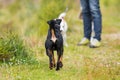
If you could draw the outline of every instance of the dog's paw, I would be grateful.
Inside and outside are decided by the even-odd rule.
[[[56,67],[56,71],[59,71],[61,69],[57,68]]]
[[[56,64],[54,64],[54,69],[56,66]]]
[[[59,64],[60,69],[61,68],[63,67],[63,63],[61,61]]]
[[[53,68],[53,67],[49,67],[51,71]]]
[[[49,67],[51,71],[54,67],[54,64],[52,63],[50,63]]]

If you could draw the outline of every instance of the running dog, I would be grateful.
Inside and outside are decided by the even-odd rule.
[[[60,69],[60,67],[61,69],[63,65],[62,61],[63,51],[63,39],[60,29],[60,24],[62,20],[60,19],[56,19],[48,21],[47,22],[49,26],[49,28],[47,38],[45,42],[46,53],[49,58],[49,68],[52,69],[56,67],[56,71]],[[54,55],[54,51],[57,51],[58,58],[57,60],[57,64],[56,66]]]

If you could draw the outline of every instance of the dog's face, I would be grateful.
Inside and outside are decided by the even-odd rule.
[[[55,19],[53,20],[47,21],[48,25],[49,23],[50,29],[59,29],[60,28],[60,24],[62,20],[60,19]]]

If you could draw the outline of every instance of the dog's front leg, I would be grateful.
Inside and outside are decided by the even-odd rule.
[[[55,62],[54,52],[52,50],[53,57],[52,55],[53,61],[53,67],[55,68],[56,65]]]
[[[57,53],[58,57],[56,70],[60,70],[58,69],[62,68],[63,64],[62,61],[63,51],[62,50],[58,50]]]
[[[47,52],[47,54],[49,58],[49,67],[51,70],[54,66],[54,64],[53,57],[54,59],[53,55],[53,51],[48,49]]]

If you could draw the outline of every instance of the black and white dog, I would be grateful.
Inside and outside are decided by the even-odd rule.
[[[49,58],[49,68],[51,69],[55,67],[56,66],[56,71],[57,69],[58,71],[61,67],[62,69],[63,63],[62,63],[63,49],[63,39],[60,29],[60,24],[62,20],[60,19],[55,19],[51,20],[47,22],[49,26],[49,28],[47,38],[45,42],[46,53]],[[55,49],[57,52],[58,57],[57,62],[57,66],[55,62],[54,53]]]
[[[64,46],[68,46],[67,41],[67,34],[66,33],[68,29],[68,27],[67,23],[65,19],[66,14],[66,10],[65,12],[61,13],[58,18],[59,19],[61,19],[62,20],[60,24],[60,27],[61,33],[63,37],[63,42]]]

